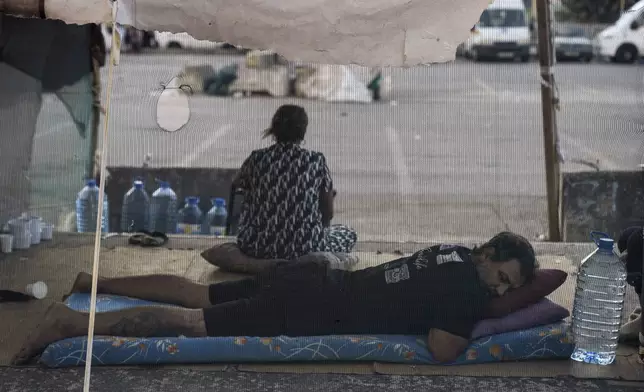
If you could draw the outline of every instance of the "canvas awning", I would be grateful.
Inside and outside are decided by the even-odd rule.
[[[224,42],[255,49],[273,49],[288,58],[309,62],[336,64],[355,63],[370,66],[406,66],[454,60],[456,47],[468,38],[471,29],[491,0],[254,0],[253,0],[120,0],[117,21],[140,29],[189,33],[196,38]],[[61,19],[69,23],[98,23],[110,20],[110,0],[45,0],[45,17]],[[37,0],[4,0],[5,5],[14,1],[24,3]]]

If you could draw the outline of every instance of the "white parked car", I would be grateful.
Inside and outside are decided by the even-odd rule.
[[[200,40],[195,38],[184,32],[182,33],[160,32],[155,32],[155,38],[159,48],[164,49],[181,49],[204,50],[213,50],[222,47],[222,44],[206,40]]]
[[[531,38],[530,29],[523,0],[495,0],[483,12],[479,21],[472,30],[472,35],[464,44],[464,54],[475,61],[486,58],[495,59],[519,59],[526,63],[530,58],[530,50]]]
[[[621,63],[632,63],[644,55],[644,0],[640,0],[627,11],[612,25],[600,32],[595,39],[595,52],[600,58]]]
[[[559,61],[570,60],[589,62],[593,59],[593,43],[585,34],[584,30],[580,28],[569,28],[567,29],[560,29],[555,32],[554,42],[556,59]]]

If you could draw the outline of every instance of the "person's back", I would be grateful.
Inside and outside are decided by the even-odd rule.
[[[249,178],[244,198],[244,205],[240,219],[240,230],[238,242],[245,253],[260,258],[279,258],[290,259],[324,248],[325,236],[320,207],[320,190],[329,188],[330,182],[324,156],[320,153],[313,152],[302,148],[297,144],[277,143],[268,148],[255,151],[251,154],[253,173]]]
[[[293,105],[282,105],[274,115],[271,126],[265,133],[265,137],[272,136],[277,142],[268,148],[253,151],[243,164],[234,184],[244,191],[244,203],[241,211],[237,241],[241,251],[250,256],[265,259],[294,259],[312,252],[350,252],[357,239],[355,231],[344,226],[329,226],[333,213],[333,184],[324,155],[301,147],[308,124],[308,117],[303,108]]]

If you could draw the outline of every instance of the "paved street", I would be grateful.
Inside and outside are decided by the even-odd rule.
[[[186,65],[210,64],[221,65],[240,58],[211,55],[176,55],[147,54],[138,56],[124,55],[115,73],[109,145],[109,165],[142,165],[146,153],[152,156],[151,166],[238,167],[251,150],[269,144],[260,137],[276,107],[286,102],[298,102],[310,112],[311,125],[305,146],[326,153],[339,194],[336,209],[336,221],[355,226],[363,240],[412,241],[481,239],[505,228],[533,237],[547,232],[540,90],[537,63],[473,63],[460,60],[456,63],[394,70],[391,102],[364,105],[329,103],[291,99],[190,97],[191,121],[183,130],[170,134],[156,128],[155,107],[163,83],[167,83]],[[561,147],[565,159],[592,161],[604,169],[636,170],[644,154],[644,67],[574,63],[557,65],[555,72],[562,103],[558,118]],[[48,96],[40,118],[35,150],[33,177],[57,186],[68,201],[40,196],[37,204],[73,203],[74,194],[81,187],[83,147],[61,104]],[[577,163],[564,163],[564,171],[591,169]]]

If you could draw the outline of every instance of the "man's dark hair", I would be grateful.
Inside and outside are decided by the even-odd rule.
[[[283,143],[301,143],[304,139],[308,125],[308,115],[303,107],[295,105],[282,105],[276,111],[272,119],[270,128],[264,131],[264,138],[271,136],[278,142]]]
[[[528,282],[533,278],[538,265],[533,247],[525,237],[511,232],[501,232],[493,237],[493,238],[479,247],[475,247],[472,252],[475,254],[487,253],[491,261],[498,262],[505,262],[511,259],[516,259],[520,265],[520,272],[523,278]],[[490,249],[493,252],[485,252]]]

